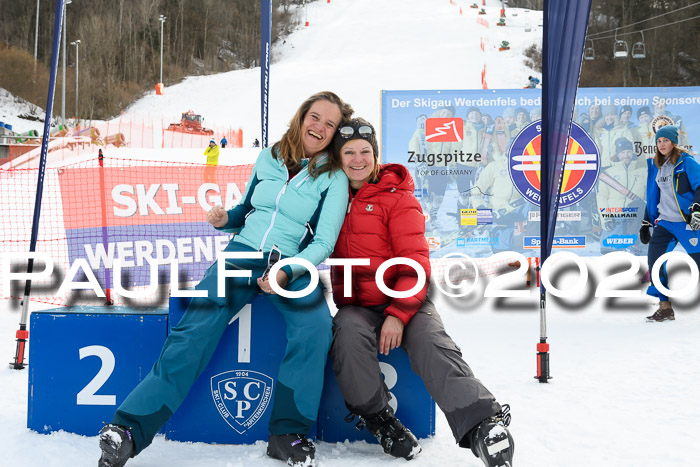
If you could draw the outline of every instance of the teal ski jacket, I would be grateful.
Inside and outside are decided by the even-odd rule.
[[[313,178],[305,167],[289,181],[289,171],[281,160],[273,157],[271,147],[262,150],[256,161],[242,199],[237,206],[228,211],[228,223],[218,230],[237,233],[231,241],[241,243],[259,251],[267,252],[276,244],[284,257],[299,257],[317,265],[326,259],[332,252],[345,216],[348,199],[348,180],[342,170],[321,174]],[[289,283],[304,274],[307,268],[295,264],[281,268],[289,275]],[[322,153],[319,165],[325,162],[327,155]]]

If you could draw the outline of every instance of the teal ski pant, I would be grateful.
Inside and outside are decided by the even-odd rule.
[[[210,267],[196,289],[208,291],[208,298],[193,298],[177,327],[171,329],[159,358],[148,375],[127,397],[115,413],[112,423],[129,427],[137,454],[150,445],[155,435],[183,401],[193,384],[208,364],[228,324],[238,311],[258,294],[257,281],[265,269],[267,261],[265,254],[265,259],[227,259],[227,269],[246,269],[252,271],[252,277],[226,278],[225,297],[217,297],[217,262]],[[269,432],[273,434],[308,434],[317,417],[323,384],[325,363],[332,339],[332,320],[322,289],[318,286],[305,297],[291,299],[269,294],[268,299],[281,312],[286,324],[287,348],[281,363],[274,393]],[[286,286],[287,291],[304,290],[311,281],[308,273]],[[254,251],[246,246],[231,242],[225,251]]]

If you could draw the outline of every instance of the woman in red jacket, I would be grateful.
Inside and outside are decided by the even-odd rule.
[[[333,343],[331,351],[336,377],[347,406],[373,434],[388,454],[410,460],[422,451],[415,437],[395,416],[389,404],[390,395],[381,375],[377,353],[387,354],[399,345],[407,352],[413,369],[422,379],[428,391],[444,413],[459,445],[472,450],[488,466],[512,465],[513,440],[506,427],[510,419],[507,406],[501,407],[492,395],[474,375],[462,358],[460,350],[446,333],[441,319],[427,294],[430,271],[429,252],[425,236],[425,222],[420,205],[415,197],[413,180],[405,167],[398,164],[378,164],[379,153],[374,127],[364,119],[356,118],[338,130],[333,141],[333,149],[341,159],[343,169],[349,179],[351,193],[347,214],[335,247],[332,258],[368,258],[369,265],[353,266],[350,290],[344,290],[344,267],[333,266],[331,272],[334,300],[339,309],[334,319]],[[395,257],[409,258],[426,272],[426,283],[417,293],[405,298],[393,298],[383,293],[375,281],[375,274],[382,262]],[[414,267],[399,264],[388,268],[384,275],[385,286],[396,291],[409,291],[417,284],[418,274]]]

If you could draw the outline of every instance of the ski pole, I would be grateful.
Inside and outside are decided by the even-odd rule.
[[[60,36],[63,20],[64,0],[57,0],[55,18],[50,80],[48,92],[40,159],[32,227],[29,251],[35,253],[37,240],[46,161],[52,114],[58,64]],[[25,349],[29,334],[27,327],[29,299],[31,288],[31,280],[27,278],[22,305],[22,312],[18,330],[16,334],[17,345],[14,361],[9,364],[12,369],[25,369],[24,361]],[[27,269],[28,274],[33,273],[34,259],[29,257]]]

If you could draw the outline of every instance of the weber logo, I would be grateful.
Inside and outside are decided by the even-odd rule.
[[[264,414],[270,402],[273,388],[273,379],[265,374],[253,371],[235,370],[219,374],[211,378],[211,393],[218,411],[227,424],[237,432],[241,434],[253,426]]]
[[[461,118],[428,118],[426,121],[426,142],[461,142],[463,139],[463,130],[464,132],[463,121]]]

